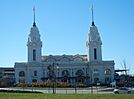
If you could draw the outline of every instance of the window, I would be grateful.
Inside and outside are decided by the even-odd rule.
[[[99,78],[94,78],[94,82],[96,83],[99,82]]]
[[[43,75],[45,78],[45,68],[43,71]]]
[[[98,76],[99,74],[99,70],[98,69],[94,69],[94,76]]]
[[[77,70],[75,74],[76,76],[80,77],[84,75],[84,72],[81,70]]]
[[[105,80],[105,82],[109,82],[107,83],[111,82],[111,78],[110,77],[106,77]]]
[[[2,72],[0,70],[0,78],[2,78]]]
[[[63,77],[68,77],[69,75],[69,71],[67,70],[63,70],[62,73]]]
[[[33,79],[32,82],[37,82],[37,80],[35,79]]]
[[[94,48],[94,58],[96,61],[97,57],[97,50],[98,49]]]
[[[106,75],[111,75],[111,70],[110,69],[106,69],[105,72]]]
[[[33,53],[33,61],[36,61],[36,50],[34,48]]]
[[[34,71],[34,76],[37,76],[37,71]]]
[[[19,73],[19,77],[24,77],[25,76],[25,72],[24,71],[20,71]]]

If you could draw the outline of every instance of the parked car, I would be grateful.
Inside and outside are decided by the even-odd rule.
[[[127,88],[123,87],[125,88],[114,89],[114,93],[117,94],[119,94],[130,93],[134,93],[134,90],[132,89]]]

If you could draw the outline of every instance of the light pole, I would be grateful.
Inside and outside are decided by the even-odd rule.
[[[55,68],[55,85],[56,83],[55,89],[55,93],[56,93],[57,81],[59,76],[58,72],[59,68],[58,64],[59,65],[57,62],[57,66]],[[56,75],[57,73],[57,77]]]
[[[92,72],[91,77],[92,75],[91,79],[92,77],[91,84],[91,94],[93,94],[93,66],[92,68]]]
[[[91,94],[93,94],[93,66],[91,64],[90,68],[91,66],[91,71],[90,75],[91,79]]]
[[[77,84],[75,82],[75,94],[77,94]]]

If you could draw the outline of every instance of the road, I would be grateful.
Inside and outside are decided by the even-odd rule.
[[[111,90],[107,89],[102,89],[100,90],[101,89],[97,90],[99,89],[95,90],[91,91],[92,90],[82,89],[77,90],[79,89],[74,90],[76,89],[72,90],[74,89],[58,89],[57,88],[56,93],[61,94],[92,94],[90,93],[97,94],[113,94],[113,91],[110,89]],[[0,90],[8,90],[21,91],[28,91],[33,92],[31,91],[35,92],[33,91],[40,92],[48,94],[53,94],[53,89],[52,88],[50,89],[51,88],[43,90],[41,89],[32,89],[34,90],[30,89],[24,89],[10,88],[0,88]]]

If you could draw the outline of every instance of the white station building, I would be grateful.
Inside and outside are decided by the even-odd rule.
[[[78,55],[80,54],[74,55],[53,55],[45,56],[47,55],[42,56],[42,42],[40,38],[40,34],[37,26],[34,19],[34,22],[29,34],[27,44],[27,49],[28,61],[23,63],[21,62],[16,62],[14,66],[15,68],[15,73],[16,83],[18,84],[22,82],[22,81],[28,84],[32,84],[32,82],[52,82],[50,81],[65,82],[71,84],[81,83],[82,84],[86,84],[86,85],[99,83],[102,84],[109,84],[114,81],[114,62],[113,60],[107,61],[103,60],[102,57],[102,42],[97,28],[95,25],[93,19],[88,34],[88,39],[86,43],[86,47],[88,53],[84,55]]]

